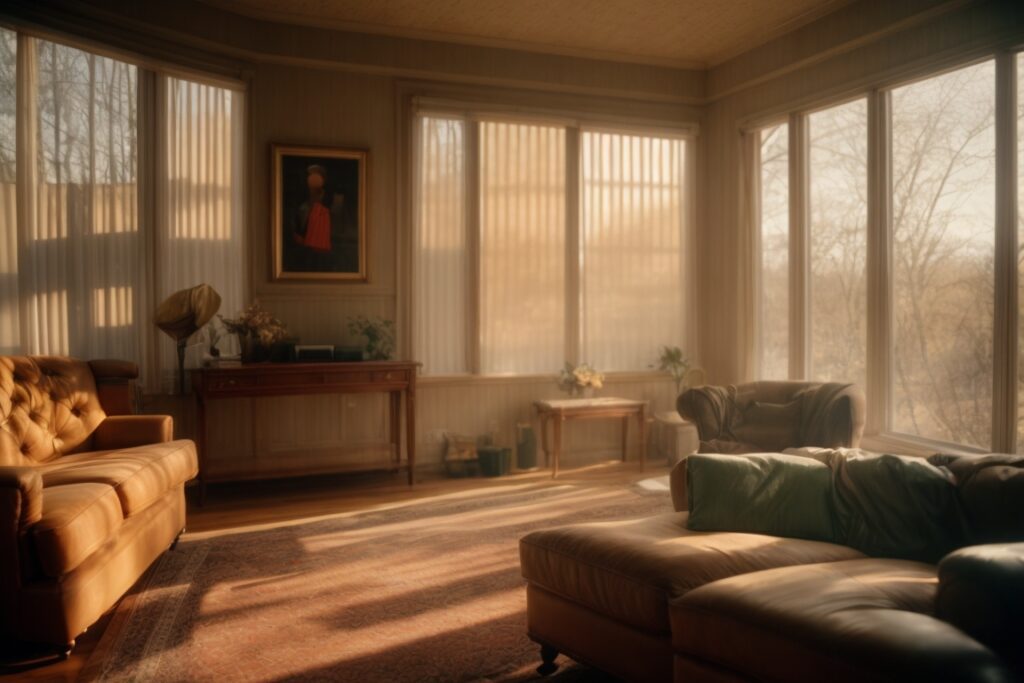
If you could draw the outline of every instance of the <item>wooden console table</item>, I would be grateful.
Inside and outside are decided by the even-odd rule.
[[[205,500],[206,486],[210,481],[206,443],[206,405],[208,401],[218,399],[335,393],[339,394],[381,392],[390,394],[390,438],[399,467],[401,462],[401,436],[400,423],[403,392],[405,397],[406,439],[406,456],[409,486],[413,485],[415,458],[415,384],[419,363],[412,361],[366,361],[360,362],[304,363],[255,363],[231,367],[205,368],[192,370],[192,384],[197,400],[197,440],[201,499]],[[220,480],[238,479],[242,477],[228,477]]]
[[[593,419],[621,419],[623,428],[622,437],[622,459],[625,463],[628,440],[628,425],[631,417],[636,416],[639,428],[640,462],[641,471],[645,468],[646,454],[646,414],[647,402],[627,399],[608,398],[550,400],[536,401],[534,405],[541,423],[542,442],[546,456],[551,456],[552,466],[552,478],[556,478],[559,471],[559,460],[562,449],[563,423],[568,420]],[[553,449],[549,446],[548,435],[548,422],[553,422]]]

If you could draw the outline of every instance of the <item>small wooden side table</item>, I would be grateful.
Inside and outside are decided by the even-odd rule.
[[[623,427],[622,436],[622,461],[626,460],[630,418],[636,417],[639,430],[640,458],[641,471],[645,468],[646,454],[646,416],[647,402],[628,399],[607,397],[607,398],[546,400],[533,402],[541,424],[542,442],[546,457],[551,458],[552,468],[552,478],[556,478],[559,471],[559,461],[562,448],[563,423],[568,420],[605,419],[621,419]],[[553,423],[553,448],[549,445],[548,434],[548,423]]]

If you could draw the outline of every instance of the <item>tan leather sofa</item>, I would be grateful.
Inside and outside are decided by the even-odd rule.
[[[831,448],[858,447],[864,428],[866,403],[863,391],[853,384],[794,381],[759,381],[731,386],[704,386],[690,389],[680,394],[677,400],[677,410],[682,417],[696,424],[700,441],[700,452],[725,453],[778,452],[789,448],[812,446]]]
[[[187,440],[172,441],[172,422],[169,416],[133,415],[135,364],[119,361],[83,361],[57,357],[0,357],[0,632],[6,640],[47,643],[69,652],[78,636],[116,602],[162,552],[172,545],[185,526],[184,483],[197,474],[195,444]]]
[[[868,557],[853,548],[831,543],[744,533],[690,531],[685,511],[630,521],[583,524],[531,533],[520,540],[521,568],[527,583],[528,636],[541,645],[541,674],[554,672],[559,652],[628,681],[830,681],[904,681],[908,680],[1011,681],[1024,672],[1022,611],[1024,607],[1024,544],[1005,544],[1024,539],[1024,456],[988,456],[947,460],[946,464],[957,478],[958,495],[970,521],[970,543],[986,543],[952,552],[939,565],[896,559]],[[685,487],[685,460],[673,469],[672,488]]]

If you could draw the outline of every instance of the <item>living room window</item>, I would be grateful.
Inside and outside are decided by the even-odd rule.
[[[1000,163],[1000,141],[1024,163],[1024,147],[1017,128],[1024,109],[1010,106],[1021,89],[1021,55],[1004,56],[872,90],[868,96],[829,108],[791,113],[787,133],[791,167],[787,175],[801,184],[787,192],[778,189],[778,155],[770,153],[780,126],[768,125],[750,131],[761,138],[757,177],[761,255],[759,330],[760,377],[852,381],[867,387],[870,432],[983,449],[1024,449],[1016,402],[1024,400],[1024,374],[1015,371],[1023,329],[1015,297],[1021,268],[1019,245],[1023,233],[1013,194],[1024,193],[1012,164]],[[801,292],[801,277],[779,290],[779,213],[789,214],[784,232],[789,241],[807,239],[807,250],[789,248],[786,254],[802,256],[806,262],[788,266],[790,275],[804,267],[808,277]],[[779,331],[771,326],[787,304],[789,329],[807,339],[801,362],[779,373]],[[1016,375],[1013,387],[1002,378]]]
[[[125,358],[139,362],[147,389],[171,383],[175,361],[171,341],[157,337],[150,322],[157,303],[173,291],[205,281],[219,290],[229,312],[242,303],[242,93],[238,90],[184,79],[91,51],[0,29],[0,88],[4,94],[0,120],[0,245],[0,348],[2,352]]]
[[[554,373],[566,362],[588,362],[603,371],[643,371],[652,367],[661,345],[683,345],[688,300],[686,230],[692,205],[687,195],[691,179],[688,137],[683,135],[646,133],[539,121],[420,114],[415,123],[417,136],[414,189],[413,283],[413,345],[427,375],[541,375]]]

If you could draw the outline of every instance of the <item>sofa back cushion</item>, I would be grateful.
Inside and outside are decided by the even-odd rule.
[[[687,479],[689,511],[688,528],[699,531],[725,531],[755,533],[832,542],[836,540],[831,508],[832,476],[828,466],[811,458],[778,454],[760,454],[740,456],[716,454],[693,454],[687,458]]]
[[[0,358],[0,466],[26,466],[44,463],[66,454],[89,449],[91,435],[106,416],[98,400],[94,379],[88,363],[70,358],[9,356]]]
[[[1024,455],[995,454],[964,456],[934,456],[928,460],[934,464],[946,467],[955,478],[960,501],[969,525],[969,542],[973,544],[1017,542],[1024,541]]]

